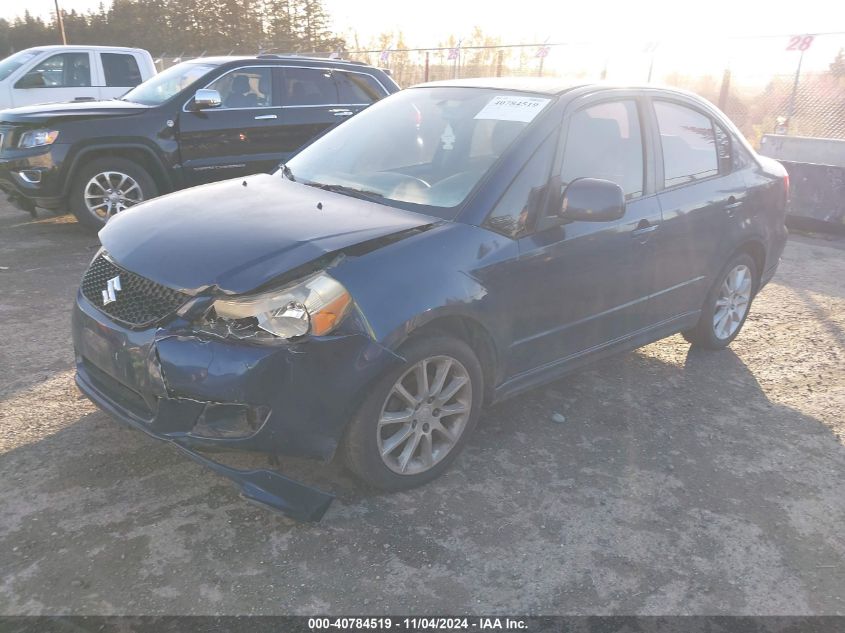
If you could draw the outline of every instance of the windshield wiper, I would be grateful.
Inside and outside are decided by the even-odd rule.
[[[338,184],[323,183],[315,182],[308,182],[304,184],[329,191],[374,202],[380,202],[385,196],[378,192],[361,189]]]

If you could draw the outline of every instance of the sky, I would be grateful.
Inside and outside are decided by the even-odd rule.
[[[490,0],[484,1],[446,0],[324,0],[324,4],[333,18],[335,32],[348,36],[357,31],[363,44],[382,32],[402,30],[407,45],[414,47],[434,46],[452,34],[458,37],[470,33],[475,25],[507,42],[594,40],[608,41],[625,39],[692,38],[705,41],[710,37],[750,35],[786,35],[813,32],[845,31],[845,3],[840,0],[698,0],[579,0],[575,2],[540,0]],[[12,18],[26,7],[33,13],[48,16],[53,9],[53,0],[29,0],[24,4],[6,0],[0,0],[0,17]],[[100,0],[59,0],[63,9],[85,11],[96,8]]]

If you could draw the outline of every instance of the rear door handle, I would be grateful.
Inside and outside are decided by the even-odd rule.
[[[633,237],[637,237],[651,233],[657,230],[659,226],[658,224],[652,224],[647,220],[641,220],[631,234]]]
[[[263,115],[255,116],[254,119],[257,120],[274,120],[278,118],[276,114],[265,114],[267,115]]]
[[[346,117],[351,116],[354,114],[351,110],[345,109],[332,109],[328,111],[330,111],[334,116],[339,117]]]
[[[730,196],[728,199],[727,204],[725,204],[724,209],[729,213],[727,214],[732,215],[734,210],[742,206],[744,201],[738,199],[734,196]]]

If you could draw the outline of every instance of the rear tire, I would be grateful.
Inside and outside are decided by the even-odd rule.
[[[342,449],[347,465],[358,477],[371,485],[386,490],[400,490],[415,487],[433,480],[448,468],[463,448],[479,417],[484,390],[482,369],[477,357],[465,342],[447,335],[435,334],[412,336],[397,352],[405,359],[405,363],[386,372],[377,382],[351,422],[345,437]]]
[[[708,293],[698,322],[693,329],[683,332],[684,338],[696,347],[715,350],[726,348],[739,334],[750,310],[759,279],[756,263],[748,253],[740,253],[733,256],[718,277]]]
[[[111,215],[158,195],[158,189],[154,180],[144,168],[129,159],[109,156],[98,158],[82,166],[74,178],[68,200],[70,209],[82,225],[97,230],[103,227]]]

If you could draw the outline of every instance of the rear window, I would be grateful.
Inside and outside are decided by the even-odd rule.
[[[299,106],[310,105],[329,105],[338,103],[337,87],[330,71],[326,69],[306,68],[284,68],[285,81],[283,105]]]
[[[670,187],[717,175],[719,170],[716,136],[710,118],[692,109],[674,103],[655,101],[654,106],[658,122],[663,152],[664,174],[664,187]]]
[[[384,96],[384,92],[380,85],[370,76],[365,74],[340,71],[336,71],[332,73],[337,85],[339,98],[339,102],[343,104],[370,104],[378,100]]]
[[[134,87],[141,83],[142,79],[136,58],[130,54],[108,53],[102,53],[101,57],[105,78],[106,86],[111,87]]]

